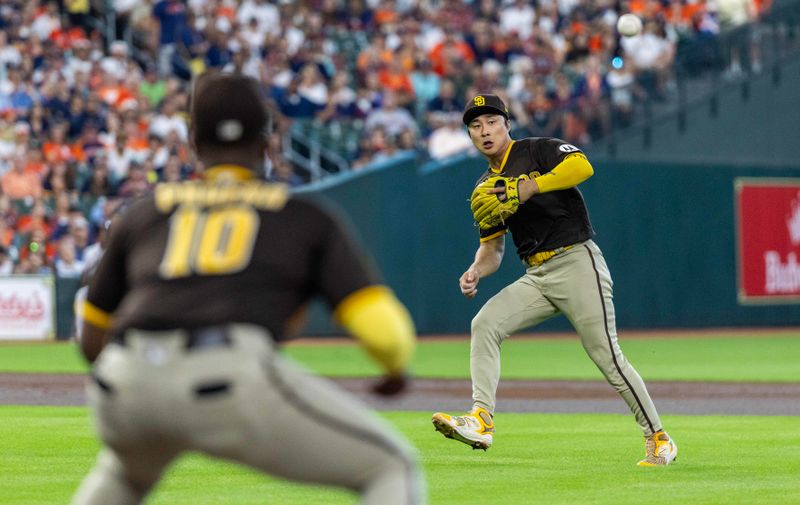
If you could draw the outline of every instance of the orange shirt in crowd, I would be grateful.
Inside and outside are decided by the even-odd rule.
[[[19,172],[15,170],[9,170],[2,178],[2,187],[3,193],[7,195],[12,199],[23,199],[28,197],[39,198],[42,196],[43,189],[40,177],[33,173],[25,171]]]
[[[602,35],[603,34],[595,33],[589,37],[588,44],[588,48],[591,53],[596,54],[601,52],[604,48],[604,39]]]
[[[386,49],[382,50],[376,54],[376,48],[368,47],[358,55],[356,65],[359,71],[364,72],[368,70],[372,64],[372,66],[384,64],[387,65],[393,60],[394,56],[393,51]]]
[[[475,56],[469,45],[466,42],[460,41],[446,47],[443,42],[436,45],[431,51],[429,55],[433,70],[440,76],[449,75],[451,70],[450,66],[455,62],[452,60],[472,62],[475,60]],[[448,58],[448,54],[457,56],[457,58]]]
[[[399,93],[408,94],[414,94],[413,86],[408,74],[404,73],[393,72],[389,69],[382,69],[378,74],[378,82],[385,88]]]
[[[7,248],[11,246],[14,240],[15,236],[15,231],[7,227],[0,230],[0,246]]]
[[[106,104],[113,106],[118,109],[127,101],[131,99],[136,99],[132,92],[123,86],[116,84],[117,85],[101,86],[97,93]]]
[[[35,175],[41,180],[45,175],[46,170],[46,166],[43,162],[39,161],[27,160],[25,164],[24,171]]]
[[[760,15],[770,10],[772,4],[772,0],[754,0],[755,8],[756,8],[756,12]]]
[[[42,150],[45,160],[50,162],[63,161],[69,161],[74,158],[74,154],[70,145],[62,142],[61,144],[48,141],[43,144]]]
[[[374,19],[377,25],[383,25],[389,23],[394,23],[398,21],[399,17],[397,13],[393,10],[385,8],[379,7],[374,11]]]
[[[49,38],[54,41],[58,47],[65,50],[72,48],[75,43],[80,40],[88,40],[85,31],[79,27],[73,27],[66,29],[62,27],[52,32]]]

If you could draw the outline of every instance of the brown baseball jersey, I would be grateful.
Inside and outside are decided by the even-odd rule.
[[[112,334],[118,334],[128,328],[147,330],[189,329],[231,323],[252,323],[267,328],[277,341],[285,338],[287,322],[315,295],[321,295],[332,308],[357,290],[376,283],[374,271],[357,248],[350,234],[337,217],[316,203],[291,195],[285,186],[252,179],[248,170],[226,168],[222,175],[238,174],[238,179],[221,183],[213,177],[214,169],[208,170],[209,180],[159,184],[154,194],[134,204],[113,228],[107,249],[88,293],[88,303],[113,316]]]
[[[523,259],[539,251],[546,251],[588,240],[593,237],[594,233],[583,197],[577,186],[566,189],[537,194],[521,205],[516,213],[506,220],[506,224],[480,231],[480,237],[482,242],[503,234],[510,230],[519,256]],[[500,174],[511,177],[534,178],[549,172],[570,155],[581,152],[578,148],[560,139],[542,137],[540,138],[527,138],[515,141],[510,146],[499,172],[488,169],[478,180],[478,185],[491,175]]]

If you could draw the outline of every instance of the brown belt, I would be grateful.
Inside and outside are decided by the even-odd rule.
[[[531,267],[540,265],[551,259],[553,257],[565,252],[573,247],[573,245],[569,245],[546,251],[541,251],[529,256],[525,258],[525,263]]]

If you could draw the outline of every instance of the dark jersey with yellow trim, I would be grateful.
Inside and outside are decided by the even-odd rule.
[[[487,240],[510,230],[519,257],[523,259],[537,252],[551,250],[593,238],[594,233],[582,195],[576,186],[568,189],[537,194],[521,205],[516,213],[506,220],[505,224],[480,232],[481,240]],[[539,138],[520,139],[511,145],[500,174],[505,176],[532,178],[549,172],[569,155],[581,152],[578,148],[560,139],[543,137]],[[489,169],[481,177],[476,185],[490,176],[499,173]]]
[[[356,246],[348,231],[334,214],[311,201],[291,196],[285,186],[251,180],[223,185],[202,181],[158,185],[154,194],[134,204],[112,229],[107,249],[90,287],[87,302],[114,316],[112,333],[118,334],[128,328],[148,330],[187,329],[231,323],[253,323],[267,328],[276,340],[283,340],[287,325],[295,314],[315,295],[320,295],[333,308],[350,294],[375,283],[374,271]]]

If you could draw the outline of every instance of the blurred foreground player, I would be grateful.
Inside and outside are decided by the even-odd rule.
[[[275,344],[285,339],[290,320],[313,295],[321,295],[333,309],[336,320],[362,342],[368,352],[388,373],[375,391],[394,395],[405,387],[405,370],[415,343],[415,330],[406,310],[388,288],[378,285],[347,232],[333,216],[312,203],[289,195],[285,187],[256,180],[264,162],[265,132],[270,118],[262,103],[256,81],[229,74],[206,74],[197,79],[192,102],[192,137],[198,156],[207,168],[202,181],[160,184],[153,195],[133,204],[112,230],[108,247],[89,288],[81,349],[93,366],[88,393],[104,448],[72,501],[76,505],[140,504],[171,462],[185,451],[197,451],[245,464],[272,475],[296,481],[347,488],[359,493],[363,504],[423,504],[422,479],[411,448],[380,419],[344,391],[282,359]]]

